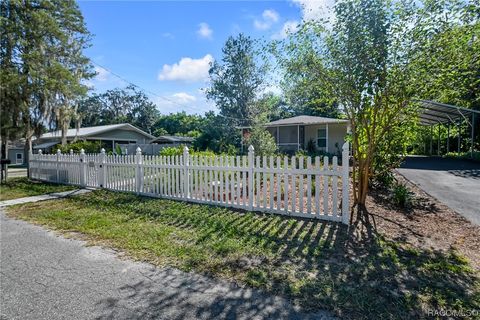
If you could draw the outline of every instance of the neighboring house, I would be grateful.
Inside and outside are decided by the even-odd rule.
[[[164,148],[169,147],[175,147],[184,145],[189,146],[193,143],[194,138],[189,137],[175,136],[161,136],[151,141],[147,144],[121,144],[121,149],[123,154],[134,154],[138,147],[142,150],[142,154],[151,155],[158,155],[160,151]]]
[[[16,142],[9,142],[7,159],[11,160],[10,164],[13,165],[23,165],[26,160],[24,156],[24,143],[23,143],[19,141],[14,141]]]
[[[77,129],[68,129],[66,136],[68,142],[72,142],[75,139],[82,141],[101,141],[109,148],[113,149],[114,151],[117,145],[131,144],[146,144],[151,142],[155,137],[132,125],[127,123],[109,125],[88,127],[80,128],[77,132]],[[55,131],[53,132],[45,133],[35,140],[35,143],[33,147],[35,154],[40,149],[46,152],[51,152],[53,147],[61,142],[61,131]]]
[[[302,115],[290,118],[282,119],[270,122],[265,125],[266,129],[272,134],[278,146],[280,151],[287,152],[294,152],[300,150],[304,150],[308,149],[309,144],[314,147],[317,151],[334,154],[340,154],[346,136],[349,131],[349,120],[341,119],[311,116]],[[244,130],[244,137],[246,133]]]

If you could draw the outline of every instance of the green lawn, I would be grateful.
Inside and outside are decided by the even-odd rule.
[[[1,182],[0,187],[0,201],[19,198],[43,194],[57,192],[72,190],[78,188],[78,187],[63,185],[44,183],[37,181],[30,180],[27,178],[21,177],[23,178],[14,178],[8,179],[6,183]]]
[[[101,244],[123,250],[136,259],[148,261],[160,266],[172,266],[187,271],[195,271],[237,281],[288,297],[305,308],[331,310],[342,318],[361,319],[383,318],[396,319],[426,318],[428,310],[441,308],[457,310],[480,309],[480,292],[478,278],[466,260],[453,251],[446,253],[421,250],[388,240],[367,225],[348,228],[341,224],[241,212],[215,207],[141,197],[130,194],[98,190],[89,194],[58,200],[22,205],[9,208],[9,215],[65,232],[82,232],[91,243]]]

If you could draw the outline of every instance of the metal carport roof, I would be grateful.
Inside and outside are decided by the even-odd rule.
[[[480,115],[480,111],[469,109],[447,104],[426,100],[413,100],[419,104],[419,114],[420,124],[428,126],[438,124],[443,124],[454,123],[460,121],[467,121],[471,125],[472,118],[473,114]]]
[[[416,99],[412,101],[417,102],[419,109],[418,113],[420,124],[425,126],[429,126],[433,129],[433,125],[447,125],[447,154],[450,150],[449,144],[450,138],[450,124],[458,125],[464,120],[470,128],[470,136],[471,144],[470,151],[472,157],[474,151],[475,125],[475,121],[480,118],[480,111],[460,107],[428,100],[420,100]],[[460,141],[461,137],[459,125],[458,143],[458,152],[460,152]],[[438,153],[440,153],[440,132],[439,130],[438,143]],[[430,153],[432,153],[433,144],[432,146],[433,137],[430,138]],[[431,135],[433,135],[433,130],[431,130]]]

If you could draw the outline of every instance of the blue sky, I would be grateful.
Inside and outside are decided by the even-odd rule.
[[[115,76],[116,74],[144,89],[163,114],[184,110],[188,113],[203,113],[208,110],[216,110],[212,103],[207,102],[201,89],[207,87],[208,63],[214,59],[220,59],[222,47],[228,36],[242,32],[255,38],[272,39],[285,37],[285,30],[292,30],[303,19],[308,19],[319,15],[318,8],[327,1],[321,0],[293,0],[289,1],[102,1],[78,1],[89,31],[93,34],[92,45],[85,53],[95,63],[98,75],[88,83],[98,92],[117,87],[125,87],[127,83]]]

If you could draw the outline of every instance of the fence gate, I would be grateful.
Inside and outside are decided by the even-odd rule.
[[[252,211],[260,211],[307,218],[321,219],[349,223],[349,145],[345,143],[342,149],[341,165],[335,155],[331,160],[327,157],[262,157],[256,156],[251,145],[247,156],[199,156],[190,155],[187,147],[181,156],[153,156],[143,155],[139,147],[135,155],[106,155],[104,148],[100,154],[85,154],[82,149],[81,154],[62,155],[59,150],[56,155],[43,155],[40,150],[38,155],[30,155],[31,178],[47,181],[93,187],[100,187],[118,191],[133,192],[143,195],[230,207],[240,208]]]

